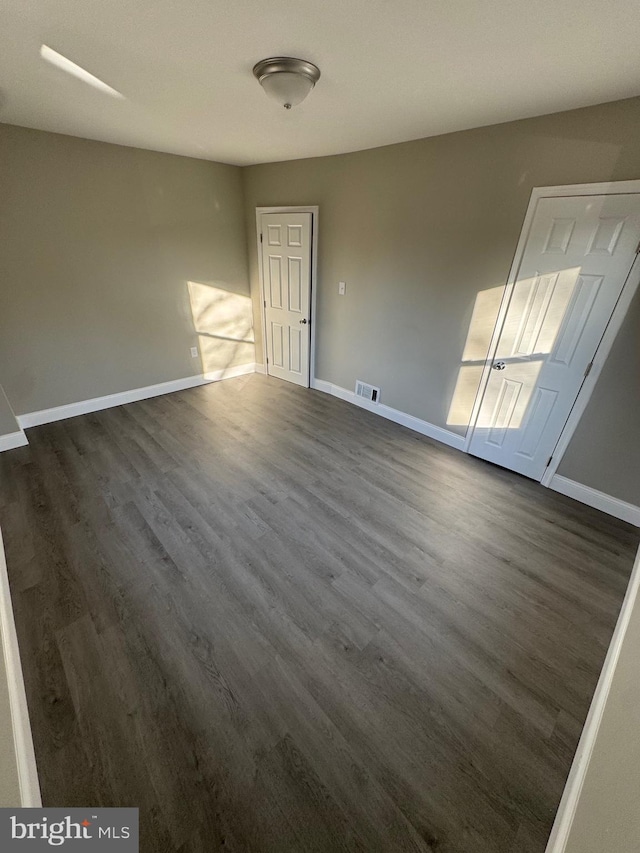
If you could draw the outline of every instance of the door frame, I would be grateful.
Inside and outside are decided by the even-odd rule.
[[[640,194],[640,179],[627,181],[566,185],[533,188],[500,305],[465,438],[464,451],[469,452],[471,442],[500,338],[539,200],[545,198],[618,194]],[[558,438],[550,461],[540,481],[542,485],[549,486],[592,394],[600,374],[640,282],[640,254],[636,254],[620,295],[593,357],[591,369],[583,381],[568,418]]]
[[[272,206],[256,207],[256,234],[260,290],[260,305],[262,332],[263,366],[267,375],[267,343],[266,328],[265,293],[262,254],[262,247],[260,239],[261,229],[261,218],[263,214],[276,213],[311,213],[311,234],[310,299],[309,303],[310,317],[310,343],[308,387],[312,387],[315,379],[316,326],[317,278],[317,254],[319,206],[314,205],[310,206]]]

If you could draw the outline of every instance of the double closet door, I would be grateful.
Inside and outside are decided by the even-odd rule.
[[[539,198],[500,333],[469,447],[470,453],[540,481],[574,404],[636,256],[640,241],[640,194],[621,194]]]

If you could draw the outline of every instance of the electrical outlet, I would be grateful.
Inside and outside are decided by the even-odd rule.
[[[192,359],[193,358],[196,358],[198,355],[198,348],[194,346],[195,347],[191,347],[191,351],[190,349]]]
[[[342,281],[341,280],[338,284],[338,291],[339,295],[345,295],[346,291],[346,282]]]

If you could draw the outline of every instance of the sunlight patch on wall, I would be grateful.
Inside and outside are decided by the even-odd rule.
[[[471,418],[473,407],[483,370],[483,364],[477,365],[464,365],[460,367],[447,419],[447,425],[453,425],[468,426]]]
[[[504,286],[499,286],[478,292],[476,299],[462,358],[462,362],[485,360],[495,325],[504,291]]]
[[[223,284],[188,281],[187,284],[191,309],[195,330],[199,338],[199,345],[204,373],[216,371],[238,364],[248,363],[255,360],[255,344],[251,297],[226,289]]]
[[[462,357],[462,361],[447,418],[447,425],[468,426],[489,347],[505,286],[498,286],[477,293]]]

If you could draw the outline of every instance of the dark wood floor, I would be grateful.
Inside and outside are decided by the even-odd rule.
[[[30,446],[0,455],[0,523],[5,536],[13,600],[45,805],[140,806],[143,853],[234,851],[436,851],[440,853],[542,853],[630,574],[639,531],[510,473],[442,446],[331,397],[252,375],[30,430]]]

